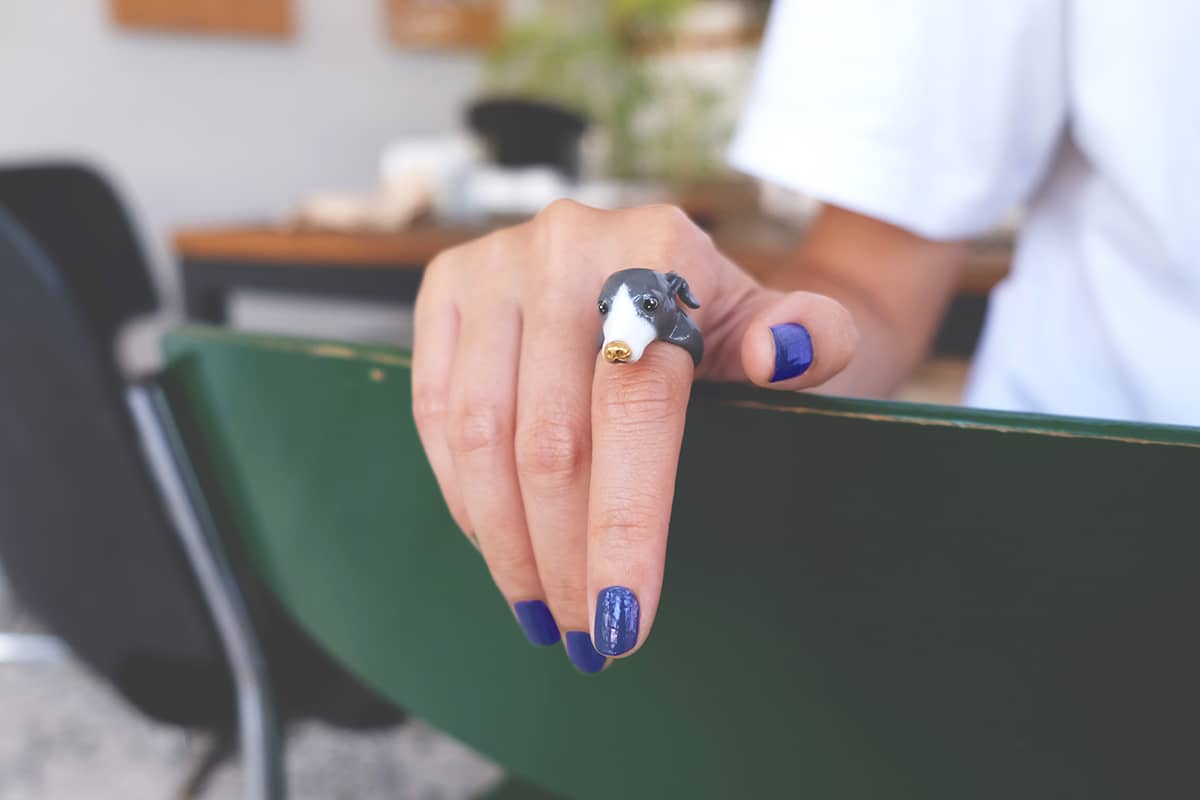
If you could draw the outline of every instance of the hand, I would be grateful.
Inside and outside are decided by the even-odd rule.
[[[658,606],[678,457],[692,378],[743,381],[790,391],[819,385],[847,366],[858,336],[849,312],[831,298],[806,292],[784,293],[763,288],[718,252],[707,235],[670,205],[609,212],[559,200],[529,221],[444,252],[429,265],[416,305],[413,365],[413,409],[420,437],[452,516],[481,551],[500,590],[534,644],[553,644],[564,635],[571,660],[584,672],[599,671],[606,657],[630,655],[646,641]],[[635,265],[685,276],[702,308],[690,313],[705,337],[705,356],[696,371],[688,351],[668,342],[651,343],[637,364],[608,364],[597,352],[598,292],[609,274]]]

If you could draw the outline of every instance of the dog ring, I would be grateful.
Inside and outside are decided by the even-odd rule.
[[[673,272],[663,273],[648,269],[634,268],[613,273],[606,281],[600,293],[598,307],[603,323],[598,345],[609,363],[631,363],[639,360],[650,343],[657,340],[670,342],[688,350],[697,366],[703,357],[703,339],[698,328],[678,303],[697,309],[701,306],[691,292],[686,279]]]

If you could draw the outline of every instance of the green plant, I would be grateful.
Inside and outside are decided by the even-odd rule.
[[[607,142],[607,172],[614,177],[700,177],[713,169],[711,137],[722,128],[716,121],[714,91],[656,77],[637,45],[647,37],[668,35],[679,18],[697,0],[545,0],[539,16],[509,29],[485,59],[488,89],[496,93],[555,102],[582,113],[599,126]]]
[[[695,4],[696,0],[612,0],[612,13],[618,25],[658,32],[667,31],[683,12]]]

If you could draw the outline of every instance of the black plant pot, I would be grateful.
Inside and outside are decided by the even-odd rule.
[[[493,162],[503,166],[551,166],[571,178],[578,178],[580,170],[580,141],[588,123],[581,115],[552,104],[522,99],[491,98],[475,102],[468,110],[468,123],[488,144]]]

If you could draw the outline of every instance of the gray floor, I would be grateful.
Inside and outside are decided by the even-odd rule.
[[[118,696],[67,656],[48,660],[42,647],[37,661],[0,661],[0,800],[150,800],[173,797],[207,744],[199,737],[151,722],[130,709]],[[469,797],[498,782],[501,770],[458,743],[421,723],[411,723],[386,733],[350,733],[315,723],[296,728],[290,736],[287,765],[291,796],[297,800],[452,800]],[[19,638],[41,633],[34,622],[15,608],[0,579],[0,642],[9,641],[8,658],[20,657]],[[204,800],[233,800],[242,796],[237,763],[221,768],[203,796]]]

